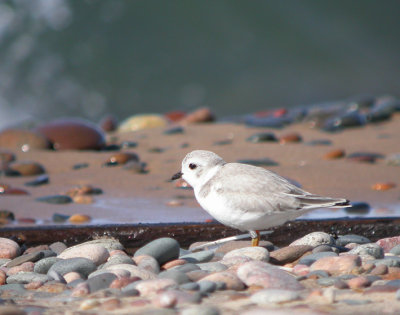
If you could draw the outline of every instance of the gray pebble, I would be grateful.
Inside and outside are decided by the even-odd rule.
[[[158,262],[160,266],[167,262],[179,258],[180,247],[178,242],[174,239],[165,237],[166,238],[160,238],[153,241],[140,248],[135,252],[134,257],[142,255],[148,255],[154,257]]]
[[[396,256],[388,256],[382,259],[379,259],[371,261],[371,262],[377,266],[383,264],[389,267],[400,267],[400,257]]]
[[[203,280],[198,282],[199,286],[199,290],[202,295],[206,295],[206,294],[214,292],[216,289],[216,283],[212,281]]]
[[[300,299],[300,296],[298,292],[294,291],[278,289],[265,289],[267,290],[262,290],[257,292],[251,296],[250,300],[255,303],[261,305],[268,305],[271,303],[280,303],[292,301]]]
[[[214,256],[214,252],[211,250],[203,250],[205,251],[201,251],[185,255],[178,257],[181,259],[183,259],[191,263],[204,263],[210,261]]]
[[[54,270],[61,274],[61,275],[65,275],[67,273],[74,271],[79,273],[84,277],[86,278],[89,274],[95,270],[96,270],[97,266],[90,260],[86,258],[80,257],[76,257],[78,258],[74,258],[66,259],[58,261],[51,266],[49,270]]]
[[[344,246],[350,243],[362,244],[373,243],[367,238],[359,235],[349,234],[348,235],[340,236],[339,237],[336,241],[336,245],[340,246]]]
[[[54,243],[53,243],[49,246],[50,250],[54,251],[54,252],[58,255],[68,247],[63,243],[61,242],[56,242]]]
[[[390,250],[390,254],[391,253],[395,255],[400,255],[400,244],[395,246]]]
[[[203,263],[197,264],[198,268],[199,266],[201,270],[205,270],[213,272],[215,272],[223,271],[229,268],[225,265],[219,262],[209,262],[207,263]]]
[[[49,279],[52,279],[64,284],[66,283],[66,279],[65,281],[64,277],[54,270],[50,270],[47,274],[47,277],[48,275]]]
[[[299,264],[303,264],[309,266],[319,259],[325,257],[331,257],[338,256],[336,253],[332,252],[318,252],[316,253],[310,254],[301,258],[298,263]]]
[[[61,259],[56,257],[47,257],[49,258],[44,258],[39,261],[35,263],[34,270],[34,272],[42,274],[47,274],[48,271],[52,265],[58,261],[62,260]]]
[[[26,284],[32,282],[47,282],[50,278],[46,275],[40,274],[33,272],[22,272],[17,274],[9,276],[6,280],[8,284],[13,284],[17,283],[22,284]]]
[[[199,290],[200,287],[198,283],[194,282],[190,282],[182,284],[178,287],[183,290],[195,291]]]
[[[324,278],[321,278],[317,279],[317,284],[323,286],[330,286],[334,285],[337,280],[337,278],[335,277],[328,277]]]
[[[348,299],[344,299],[339,301],[340,303],[344,303],[348,305],[356,306],[359,305],[363,305],[372,303],[372,301],[370,300],[362,300]]]
[[[107,249],[109,252],[115,250],[122,250],[126,249],[124,247],[118,240],[111,238],[107,237],[109,238],[101,238],[89,241],[79,244],[73,247],[75,247],[89,245],[99,245]]]
[[[53,204],[64,204],[71,203],[73,202],[72,198],[66,195],[51,195],[49,196],[45,196],[36,198],[36,201],[48,203]]]
[[[102,267],[98,269],[105,269],[110,266],[118,264],[129,264],[133,265],[135,264],[131,257],[123,255],[114,255],[116,256],[112,256],[107,262],[100,266]]]
[[[312,250],[312,253],[327,252],[332,252],[333,250],[331,246],[323,244],[324,245],[320,245],[316,247]]]
[[[170,269],[162,272],[158,274],[158,278],[163,278],[172,279],[176,281],[176,283],[181,284],[187,283],[191,281],[185,273],[181,271],[177,270]]]
[[[382,247],[375,243],[368,243],[366,244],[362,244],[356,247],[349,251],[349,254],[362,255],[370,255],[377,259],[383,258],[384,256],[384,251]]]
[[[200,270],[200,268],[197,264],[187,263],[182,265],[180,265],[172,268],[169,270],[177,270],[186,273],[191,271]]]
[[[9,268],[23,264],[21,263],[30,262],[35,262],[43,258],[44,257],[44,253],[39,251],[40,252],[35,252],[19,256],[13,259],[9,262],[7,263],[6,267]]]
[[[319,278],[325,278],[329,277],[329,273],[323,270],[316,270],[312,271],[307,274],[307,278],[311,277],[309,276],[314,276],[314,275],[318,277]]]
[[[90,278],[86,281],[90,290],[91,293],[95,292],[102,289],[108,288],[109,286],[117,277],[115,274],[109,273],[103,273],[96,276]]]

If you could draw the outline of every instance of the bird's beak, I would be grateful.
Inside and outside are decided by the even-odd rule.
[[[177,172],[179,173],[174,174],[171,179],[171,180],[175,180],[181,178],[183,174],[182,172]]]

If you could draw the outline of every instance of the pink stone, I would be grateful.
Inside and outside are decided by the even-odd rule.
[[[20,247],[19,246],[15,241],[5,238],[0,238],[0,258],[5,258],[12,259],[19,255],[20,251]]]
[[[117,265],[112,265],[106,268],[105,270],[112,272],[114,271],[112,270],[122,269],[127,271],[130,273],[130,277],[138,277],[144,280],[149,280],[157,278],[155,273],[139,267],[134,265],[126,264],[115,264]]]
[[[166,279],[145,280],[140,282],[136,285],[136,289],[139,291],[141,296],[146,296],[152,294],[170,287],[175,287],[177,284],[174,280],[165,278]]]
[[[183,259],[177,259],[170,261],[166,263],[161,266],[162,269],[167,270],[174,267],[181,265],[183,265],[187,263],[187,261]]]
[[[247,286],[260,286],[264,288],[284,289],[291,290],[300,290],[304,288],[295,278],[294,276],[282,270],[277,267],[267,263],[259,261],[252,261],[244,264],[238,268],[237,273],[239,279],[243,281]]]
[[[310,271],[310,270],[309,266],[300,264],[294,266],[293,271],[296,275],[302,276],[307,275]]]
[[[221,271],[223,272],[219,272],[213,273],[201,279],[199,282],[204,281],[221,282],[225,283],[226,287],[226,289],[231,290],[243,290],[245,287],[244,283],[242,282],[234,272],[226,271]]]
[[[80,257],[86,258],[92,260],[97,266],[107,261],[109,255],[108,250],[104,247],[100,245],[96,244],[81,244],[66,249],[60,254],[58,256],[59,258],[66,259]]]
[[[134,262],[138,265],[139,268],[149,271],[156,274],[159,273],[160,269],[159,265],[157,261],[154,257],[147,255],[140,255],[132,258]]]
[[[33,272],[34,267],[34,263],[32,262],[26,262],[14,267],[8,269],[7,273],[7,277],[8,276],[14,275],[21,272]]]
[[[63,276],[67,283],[69,283],[75,280],[80,279],[81,279],[81,275],[79,273],[75,272],[70,272],[68,273],[67,273]]]
[[[114,250],[110,251],[110,257],[111,257],[115,255],[121,255],[128,256],[124,251],[120,250]]]
[[[253,261],[253,259],[247,256],[235,256],[231,257],[228,257],[223,260],[220,261],[220,262],[228,267],[235,269],[235,265],[237,268],[238,266],[247,262]]]
[[[331,257],[333,256],[320,258],[310,266],[310,271],[319,270],[324,270],[333,275],[337,275],[350,274],[356,269],[361,266],[361,258],[356,255],[350,255],[335,257]]]
[[[363,276],[359,276],[348,280],[347,282],[348,286],[352,289],[359,289],[367,287],[371,285],[371,282],[367,277]]]
[[[379,240],[375,243],[377,244],[383,248],[385,253],[387,253],[395,246],[400,244],[400,236],[394,236],[396,237],[384,238]]]

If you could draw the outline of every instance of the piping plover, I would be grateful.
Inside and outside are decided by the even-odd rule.
[[[260,237],[259,230],[267,229],[279,225],[296,218],[311,210],[324,207],[329,208],[340,208],[350,206],[348,199],[325,197],[309,193],[295,186],[284,178],[264,168],[238,163],[228,163],[215,153],[203,150],[195,150],[186,155],[182,162],[182,170],[174,175],[171,180],[182,178],[193,187],[196,199],[207,212],[222,224],[250,233],[253,246],[258,246]]]

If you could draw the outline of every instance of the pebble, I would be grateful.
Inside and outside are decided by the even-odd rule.
[[[198,270],[200,270],[200,267],[196,264],[191,263],[187,263],[183,265],[176,266],[173,268],[172,269],[181,271],[187,273],[191,271]]]
[[[77,224],[89,222],[91,219],[91,217],[87,215],[83,214],[74,214],[70,216],[68,220],[72,223]]]
[[[300,298],[300,294],[296,291],[279,289],[265,289],[257,292],[252,295],[250,299],[252,302],[262,306],[266,306],[271,304],[272,303],[283,303],[301,299]]]
[[[308,245],[293,245],[291,246],[287,246],[280,249],[275,250],[270,253],[270,261],[275,264],[283,265],[295,261],[305,254],[305,253],[310,251],[313,250],[313,247]]]
[[[358,276],[347,281],[347,283],[350,289],[359,289],[367,287],[371,285],[371,282],[367,277],[363,276]]]
[[[139,162],[139,157],[136,153],[130,152],[118,152],[114,154],[107,159],[104,164],[106,166],[110,166],[123,165],[129,162]]]
[[[118,125],[116,117],[113,115],[107,114],[109,115],[106,115],[101,119],[99,123],[99,127],[105,132],[111,132],[116,130]]]
[[[289,246],[300,245],[308,245],[314,247],[325,244],[329,245],[333,245],[336,243],[335,242],[334,238],[330,235],[324,232],[312,232],[297,240],[291,243]]]
[[[106,270],[112,272],[113,270],[117,270],[120,269],[128,271],[130,273],[130,277],[138,277],[144,280],[154,279],[156,278],[156,274],[152,272],[138,267],[134,265],[126,264],[120,264],[116,265],[108,266]]]
[[[137,282],[135,281],[142,280],[138,277],[123,277],[121,278],[117,278],[113,280],[109,286],[110,288],[121,289],[132,283]]]
[[[45,196],[36,198],[36,201],[48,203],[53,204],[66,204],[71,203],[73,202],[72,198],[66,195],[48,195],[50,196]]]
[[[216,283],[211,281],[206,280],[203,278],[202,280],[198,282],[199,288],[199,290],[202,295],[206,295],[215,291],[216,289]]]
[[[374,190],[379,191],[384,191],[389,190],[396,187],[396,184],[391,182],[379,182],[374,184],[370,187]]]
[[[179,251],[180,247],[178,242],[174,239],[165,237],[166,238],[160,238],[153,241],[140,248],[135,252],[134,257],[142,255],[148,255],[154,257],[158,261],[159,265],[161,265],[171,260],[179,258]]]
[[[57,255],[59,254],[67,248],[67,247],[64,243],[60,242],[56,242],[54,243],[53,243],[49,245],[49,249],[56,253]]]
[[[400,236],[396,236],[394,237],[390,237],[381,239],[376,242],[379,246],[383,248],[385,253],[388,253],[394,247],[398,245],[400,245]]]
[[[67,221],[70,217],[69,215],[62,214],[58,213],[54,213],[52,216],[52,220],[53,222],[57,222],[62,223]]]
[[[332,141],[328,139],[314,139],[316,140],[312,140],[305,143],[306,145],[315,146],[327,146],[332,145]]]
[[[94,262],[89,259],[81,257],[79,257],[75,258],[63,259],[54,263],[50,268],[48,272],[52,271],[53,270],[57,272],[62,275],[63,275],[70,272],[77,272],[81,274],[82,276],[86,278],[91,272],[95,271],[97,267],[94,263]]]
[[[245,140],[248,142],[256,143],[273,142],[277,142],[278,140],[274,133],[270,132],[260,132],[262,133],[257,133],[250,136]]]
[[[177,270],[171,269],[162,272],[158,274],[158,278],[161,279],[170,279],[174,280],[177,284],[183,284],[191,281],[188,277],[184,272]]]
[[[211,122],[215,120],[215,118],[213,114],[209,108],[204,107],[194,110],[193,112],[189,113],[178,122],[182,125],[197,123],[200,123]]]
[[[15,258],[8,263],[7,263],[6,267],[9,268],[20,265],[26,262],[35,262],[43,258],[44,257],[44,253],[41,251],[37,251],[39,252],[34,252],[22,255]]]
[[[198,263],[197,266],[200,267],[201,270],[204,270],[212,272],[217,272],[226,270],[228,268],[226,265],[219,262],[210,262],[206,263]]]
[[[259,286],[265,288],[276,289],[299,290],[303,289],[303,286],[296,280],[294,276],[274,266],[264,262],[258,261],[251,261],[244,264],[238,268],[237,272],[238,278],[242,281],[248,286],[253,286],[251,285]]]
[[[300,134],[293,132],[294,133],[289,133],[281,136],[280,138],[279,136],[279,142],[280,144],[297,143],[302,141],[302,138]]]
[[[7,238],[0,238],[0,258],[14,259],[14,258],[20,254],[20,246],[14,241]]]
[[[347,157],[348,160],[356,162],[371,163],[375,163],[377,159],[383,159],[384,157],[382,154],[369,152],[354,152],[356,153],[349,154]]]
[[[5,129],[0,132],[0,147],[3,148],[17,149],[26,152],[33,149],[36,150],[46,149],[50,148],[50,144],[47,138],[42,135],[36,132],[22,129],[9,128],[11,129]]]
[[[323,252],[319,252],[306,255],[299,259],[298,264],[310,266],[316,261],[322,258],[327,257],[336,257],[339,255],[331,251],[327,251]]]
[[[74,170],[78,170],[83,169],[89,167],[89,163],[88,163],[82,162],[84,163],[78,163],[73,165],[72,168]]]
[[[81,244],[65,249],[60,255],[59,253],[58,258],[65,259],[80,257],[86,258],[92,260],[97,266],[107,261],[109,254],[107,249],[100,245],[94,244]]]
[[[362,256],[363,255],[368,255],[372,256],[377,259],[383,258],[384,256],[384,251],[382,247],[375,243],[369,243],[365,244],[362,244],[349,251],[348,253]]]
[[[241,248],[233,250],[228,253],[224,255],[221,262],[223,263],[224,260],[228,260],[233,257],[237,256],[244,257],[242,256],[248,257],[254,260],[265,261],[265,262],[269,261],[269,254],[268,250],[262,247],[255,246],[257,247],[249,247]]]
[[[368,238],[358,235],[350,234],[346,234],[348,235],[339,236],[337,240],[336,241],[336,245],[339,246],[344,246],[350,243],[363,244],[371,243],[371,242]]]
[[[171,127],[163,131],[163,134],[168,135],[183,134],[184,132],[184,128],[181,126],[174,126],[172,127]]]
[[[111,273],[103,273],[96,276],[92,277],[87,280],[87,284],[89,288],[90,293],[92,293],[102,289],[108,288],[110,285],[117,277],[115,274]]]
[[[110,266],[118,264],[130,264],[134,265],[135,263],[131,257],[124,255],[114,255],[116,256],[111,256],[107,261],[107,262],[100,267],[105,269]]]
[[[168,122],[163,116],[155,114],[140,114],[129,117],[120,123],[118,130],[120,132],[124,132],[135,131],[145,129],[161,127],[165,127]]]
[[[43,174],[30,181],[27,182],[23,185],[28,186],[40,186],[49,183],[49,179],[48,175],[44,174]]]
[[[80,274],[76,272],[69,272],[67,273],[63,276],[66,282],[69,283],[70,283],[77,280],[82,280],[83,282],[83,280]]]
[[[226,271],[223,271],[219,272],[215,272],[207,276],[206,276],[199,280],[199,282],[200,286],[203,281],[207,281],[215,283],[220,282],[224,283],[227,290],[234,290],[239,291],[244,289],[245,285],[244,284],[234,272]]]
[[[201,251],[194,253],[188,254],[178,257],[181,259],[185,260],[190,263],[202,263],[210,261],[214,256],[214,251],[210,250],[203,250],[205,251]]]
[[[40,274],[33,272],[21,272],[16,274],[8,276],[6,280],[7,284],[25,284],[33,282],[45,282],[49,280],[49,277],[46,275]]]
[[[400,257],[396,256],[388,256],[390,257],[385,257],[381,259],[374,260],[371,262],[377,266],[380,265],[385,265],[389,267],[400,267]]]
[[[312,250],[312,253],[326,252],[330,252],[334,251],[332,247],[328,245],[320,245],[316,247],[315,246]]]
[[[46,172],[44,167],[40,164],[36,162],[30,161],[17,161],[9,164],[8,165],[9,169],[14,172],[20,176],[29,176],[38,175],[42,174]]]
[[[280,117],[258,117],[254,115],[246,115],[244,119],[245,124],[248,126],[254,127],[271,128],[282,128],[289,122],[285,119]]]
[[[138,281],[135,287],[136,290],[138,290],[141,296],[147,296],[151,294],[155,293],[161,290],[165,290],[167,288],[173,288],[177,287],[177,283],[172,279],[166,278],[162,279],[160,279],[148,280]]]
[[[182,310],[180,314],[183,315],[220,315],[219,309],[213,306],[201,305],[203,306],[191,306]]]
[[[57,150],[97,150],[102,149],[105,145],[105,135],[103,131],[94,124],[86,120],[73,118],[64,118],[51,121],[36,128],[36,131],[44,135],[51,142],[54,149]]]
[[[26,262],[17,266],[11,267],[9,268],[7,272],[7,276],[9,276],[17,274],[23,272],[33,272],[34,270],[34,263],[32,262]]]
[[[341,149],[335,149],[337,150],[332,150],[328,152],[323,155],[323,159],[328,160],[337,159],[341,158],[345,156],[345,151]]]
[[[359,256],[355,255],[345,255],[347,256],[331,257],[325,257],[321,258],[316,261],[310,266],[310,270],[324,270],[333,275],[338,275],[349,274],[358,270],[361,265],[361,260]]]
[[[109,251],[110,252],[116,250],[120,250],[120,251],[124,250],[124,246],[117,240],[113,238],[107,237],[101,237],[103,238],[98,238],[93,240],[82,243],[76,247],[80,246],[89,245],[99,245],[103,247]]]
[[[136,263],[139,268],[147,270],[156,274],[158,274],[160,271],[160,267],[158,262],[154,257],[147,255],[138,255],[140,256],[133,257],[133,261]],[[163,269],[169,269],[167,268],[163,267],[165,268]],[[166,264],[162,265],[165,266],[165,265]]]

